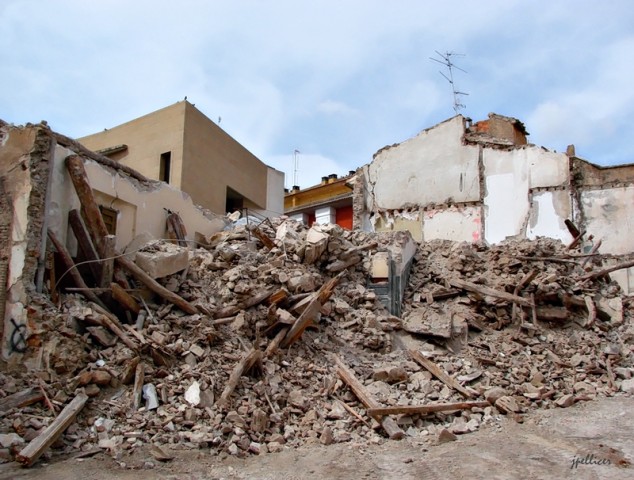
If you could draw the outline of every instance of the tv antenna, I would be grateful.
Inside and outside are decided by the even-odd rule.
[[[453,98],[454,103],[453,108],[456,114],[458,114],[459,110],[466,107],[461,103],[460,96],[467,95],[469,93],[458,91],[455,85],[453,75],[453,69],[457,69],[467,74],[467,72],[453,63],[451,59],[454,56],[464,56],[464,54],[460,54],[453,52],[445,52],[445,54],[435,51],[436,53],[442,60],[436,58],[430,57],[430,59],[447,67],[448,75],[446,75],[441,71],[438,72],[448,81],[452,88]]]
[[[298,154],[301,153],[298,149],[295,149],[293,153],[294,161],[293,185],[293,186],[297,186],[298,184]]]

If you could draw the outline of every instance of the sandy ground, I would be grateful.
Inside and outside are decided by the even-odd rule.
[[[133,480],[165,479],[176,480],[230,479],[274,479],[278,480],[329,479],[454,479],[629,479],[634,478],[634,466],[626,465],[634,460],[634,397],[617,397],[579,404],[571,408],[533,412],[521,425],[508,418],[498,427],[490,427],[459,437],[457,441],[433,446],[414,439],[408,439],[360,448],[345,444],[309,447],[242,459],[213,455],[208,449],[195,451],[174,451],[175,459],[167,463],[158,463],[145,451],[136,451],[133,457],[123,458],[128,468],[123,468],[104,453],[84,460],[56,457],[27,469],[11,464],[0,465],[0,479]]]

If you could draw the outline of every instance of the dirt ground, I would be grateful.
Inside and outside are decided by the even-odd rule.
[[[278,480],[321,479],[433,479],[446,478],[475,480],[482,479],[634,479],[634,467],[628,464],[634,460],[634,397],[614,397],[581,404],[565,409],[537,411],[527,416],[521,425],[506,417],[500,426],[484,427],[477,432],[461,436],[454,442],[436,445],[413,438],[364,447],[340,444],[325,447],[321,445],[242,459],[212,454],[209,450],[187,451],[173,451],[175,459],[167,463],[156,462],[147,451],[136,451],[133,456],[121,459],[125,468],[103,453],[88,459],[52,458],[46,462],[41,461],[29,470],[10,463],[0,466],[0,479],[38,480],[42,479],[93,480],[139,480],[274,479]]]

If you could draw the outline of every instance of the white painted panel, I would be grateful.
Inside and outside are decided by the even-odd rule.
[[[462,208],[453,207],[446,209],[425,211],[423,215],[423,237],[425,241],[430,241],[436,239],[459,241],[476,242],[481,240],[481,209],[478,207],[466,207]]]
[[[484,201],[485,205],[485,240],[491,244],[499,243],[508,237],[523,234],[523,226],[529,212],[528,187],[526,179],[511,173],[486,176],[486,188],[487,194]]]
[[[533,204],[531,207],[530,219],[526,234],[527,238],[532,239],[539,237],[548,237],[561,240],[566,243],[570,242],[572,238],[564,222],[566,219],[571,217],[570,206],[570,200],[568,191],[560,191],[553,191],[537,192],[533,194]]]

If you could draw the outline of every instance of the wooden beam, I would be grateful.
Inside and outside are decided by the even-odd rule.
[[[626,268],[634,267],[634,260],[630,260],[628,261],[619,263],[601,270],[589,273],[580,277],[580,280],[584,281],[604,276],[614,271]]]
[[[472,401],[470,402],[464,402],[442,403],[422,405],[393,406],[387,407],[381,407],[368,409],[368,415],[375,416],[380,416],[400,414],[413,415],[417,414],[422,415],[437,412],[460,410],[465,410],[477,407],[483,408],[491,405],[488,401]]]
[[[107,236],[108,232],[97,203],[89,183],[82,158],[77,155],[70,155],[65,159],[66,166],[80,201],[83,216],[86,226],[96,248],[100,258],[104,258],[104,249],[103,238]]]
[[[112,293],[112,298],[120,304],[126,309],[138,315],[141,310],[141,307],[137,301],[124,289],[116,283],[111,283],[110,286]]]
[[[242,375],[250,369],[258,362],[262,360],[262,352],[257,349],[253,348],[247,352],[234,368],[224,389],[218,401],[219,406],[225,405],[228,401],[230,396],[237,386]]]
[[[449,387],[457,391],[467,398],[472,398],[473,394],[458,383],[458,381],[449,375],[435,363],[425,357],[417,350],[408,350],[409,355],[417,362],[443,383]]]
[[[361,383],[356,377],[353,371],[336,355],[333,356],[337,373],[340,377],[351,389],[356,396],[364,405],[368,409],[379,408],[380,404],[376,399]],[[391,418],[385,417],[379,420],[381,425],[388,435],[390,439],[397,440],[404,438],[405,434],[395,421]]]
[[[513,302],[523,306],[530,307],[532,306],[531,301],[525,298],[488,287],[463,280],[454,278],[448,280],[452,286],[483,295],[490,296],[511,302]]]
[[[21,391],[0,399],[0,414],[3,414],[14,408],[20,408],[40,401],[44,399],[44,395],[40,388],[32,387]]]
[[[79,248],[83,254],[84,258],[88,261],[88,266],[93,276],[95,283],[100,281],[102,268],[100,264],[100,260],[94,245],[77,209],[70,210],[68,220],[77,241]]]
[[[173,304],[188,314],[196,314],[198,311],[195,306],[188,302],[178,295],[168,290],[153,279],[132,261],[123,256],[118,257],[115,261],[152,291],[167,301]]]
[[[282,328],[270,342],[267,347],[264,353],[264,358],[267,358],[277,350],[282,341],[285,337],[289,329],[288,327]]]
[[[52,423],[39,435],[20,451],[16,457],[17,461],[25,466],[31,466],[59,437],[70,425],[74,420],[76,416],[83,408],[88,400],[88,396],[84,393],[79,393],[60,413]]]

